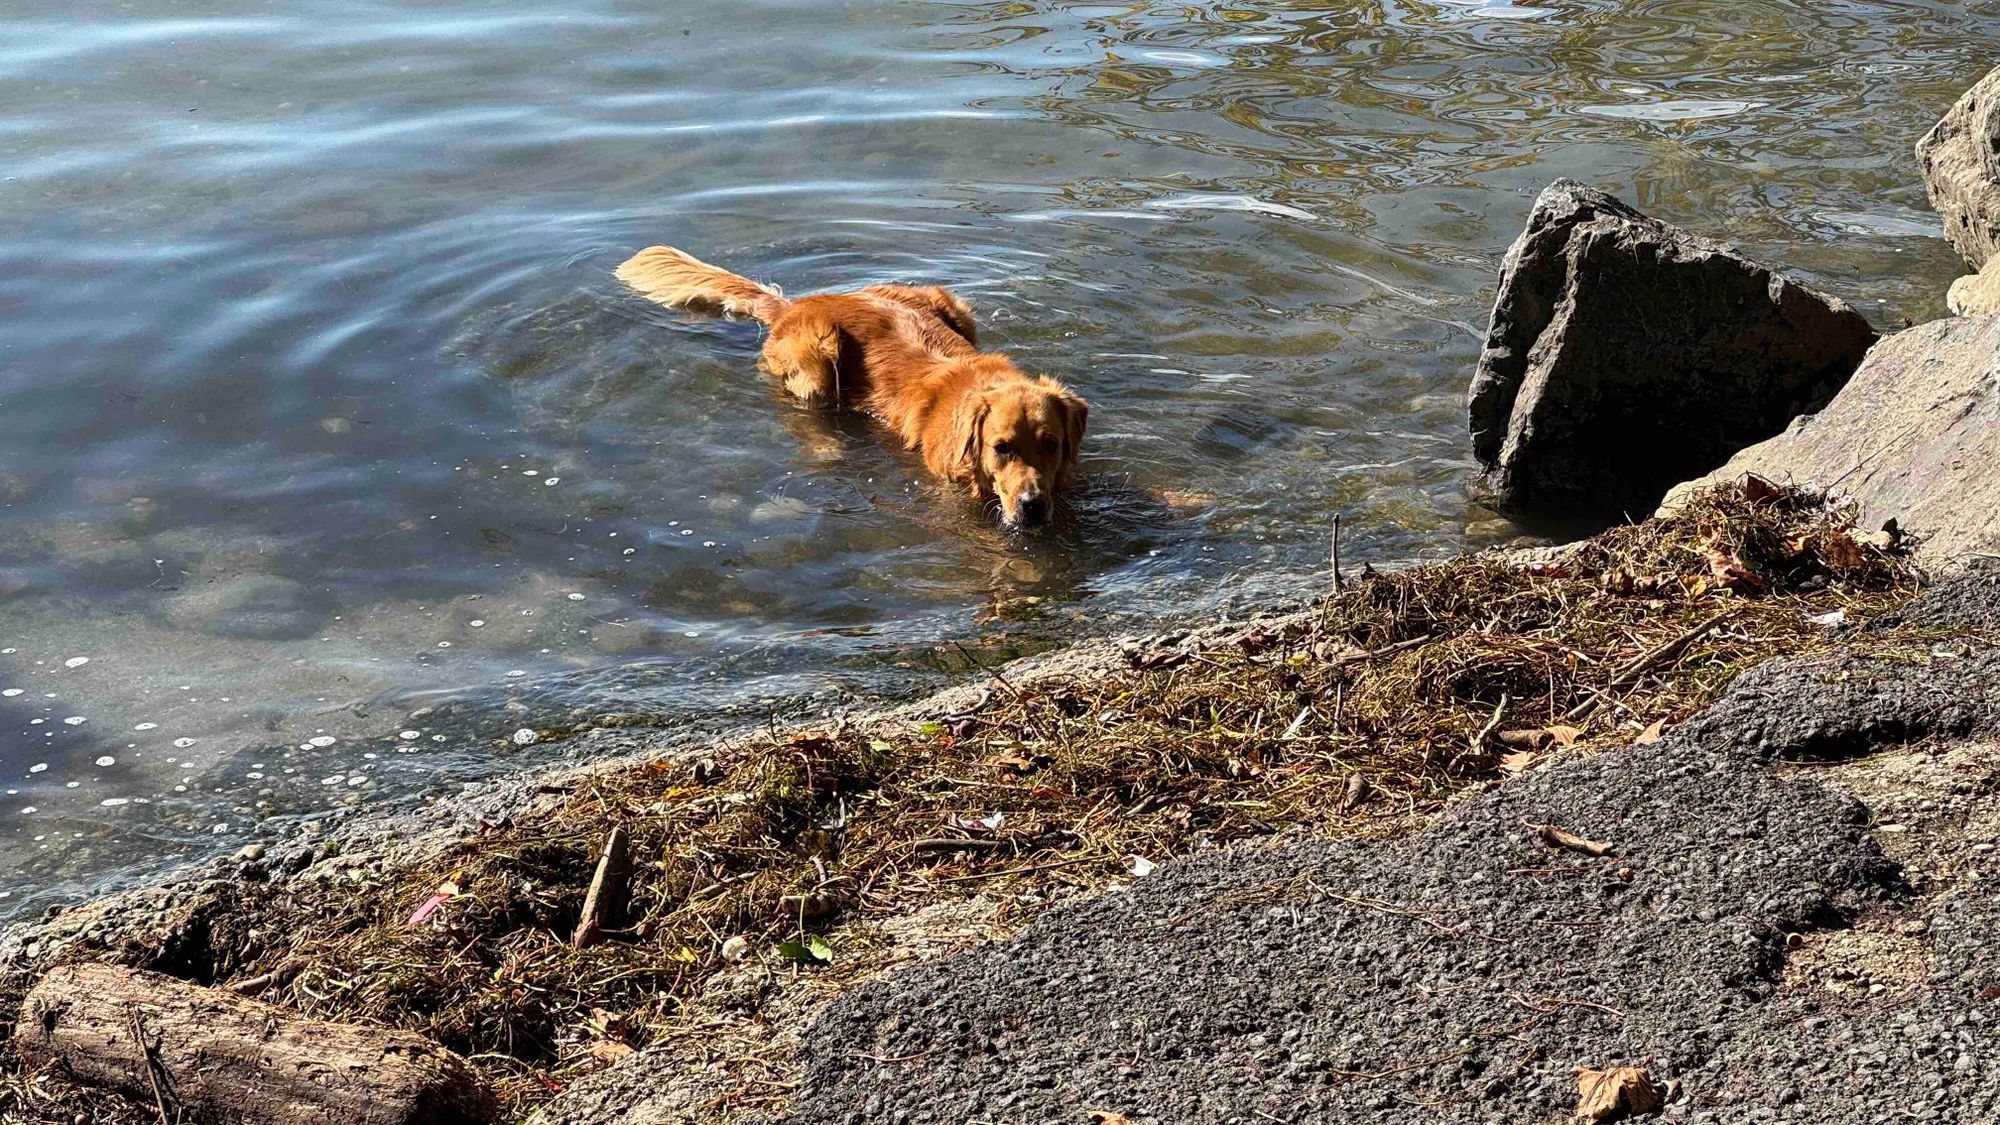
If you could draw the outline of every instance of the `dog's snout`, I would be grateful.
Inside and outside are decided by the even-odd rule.
[[[1049,505],[1047,499],[1038,493],[1026,493],[1020,499],[1018,507],[1020,520],[1026,524],[1040,524],[1047,518]]]

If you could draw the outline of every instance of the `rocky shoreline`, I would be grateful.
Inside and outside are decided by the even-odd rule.
[[[0,932],[0,988],[11,1029],[0,1121],[331,1120],[337,1103],[254,1081],[259,1067],[333,1066],[317,1045],[337,1031],[374,1120],[597,1122],[1179,1122],[1611,1119],[1654,1112],[1685,1121],[2000,1121],[1997,846],[2000,842],[2000,576],[1980,565],[2000,544],[2000,315],[1969,315],[1882,338],[1839,302],[1571,181],[1545,191],[1513,251],[1470,402],[1475,447],[1516,511],[1649,510],[1680,480],[1657,517],[1568,548],[1383,574],[1283,613],[1170,637],[1098,642],[1021,662],[919,703],[805,728],[665,747],[652,730],[586,730],[572,739],[579,768],[489,783],[410,814],[367,814]],[[2000,70],[1917,146],[1948,236],[1977,270],[2000,244]],[[169,1015],[204,994],[251,1023],[299,1028],[295,1054],[231,1038],[219,1018],[192,1049]],[[477,1057],[368,1089],[367,1051],[401,1058],[418,1030]],[[188,1061],[234,1053],[248,1082],[196,1081]],[[124,987],[132,1026],[72,1025]],[[1978,273],[1952,287],[1954,311],[1988,312]],[[1943,579],[1912,599],[1910,553]],[[1626,1082],[1594,1111],[1592,1075]],[[112,980],[76,965],[160,973]]]

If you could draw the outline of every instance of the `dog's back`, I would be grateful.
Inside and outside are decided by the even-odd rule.
[[[640,294],[665,305],[708,307],[754,318],[770,326],[760,363],[795,396],[819,405],[861,404],[878,413],[893,413],[908,380],[939,362],[976,356],[976,328],[970,306],[945,289],[934,286],[874,285],[849,293],[817,294],[795,299],[786,298],[779,289],[720,268],[670,246],[653,246],[636,254],[620,266],[616,275]]]
[[[776,288],[724,270],[671,247],[654,246],[635,255],[618,268],[617,276],[644,296],[669,306],[704,305],[756,318],[770,327],[759,361],[793,396],[816,405],[858,404],[884,420],[939,476],[968,481],[981,496],[997,498],[1008,523],[1045,519],[1051,498],[1067,488],[1088,412],[1088,404],[1058,383],[1025,375],[1004,355],[980,352],[971,308],[947,290],[933,286],[875,285],[851,292],[788,299]],[[1011,436],[986,441],[989,420]]]

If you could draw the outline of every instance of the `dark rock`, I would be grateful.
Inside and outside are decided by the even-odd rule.
[[[1996,68],[1968,91],[1915,146],[1915,153],[1922,165],[1929,198],[1943,220],[1944,233],[1954,248],[1977,270],[2000,250],[2000,68]]]
[[[1918,558],[1935,567],[1954,566],[1977,556],[2000,554],[2000,373],[2000,315],[1938,320],[1888,337],[1873,349],[1855,377],[1821,413],[1797,419],[1783,434],[1741,451],[1718,470],[1670,491],[1663,508],[1671,509],[1688,490],[1752,473],[1775,482],[1836,489],[1860,502],[1860,526],[1873,529],[1892,519],[1920,540]]]
[[[1487,340],[1470,390],[1469,411],[1475,453],[1492,474],[1500,505],[1518,512],[1610,516],[1649,511],[1671,485],[1720,464],[1742,446],[1777,433],[1794,415],[1819,408],[1846,382],[1876,336],[1864,317],[1841,302],[1747,260],[1721,245],[1645,216],[1610,196],[1570,180],[1558,180],[1538,196],[1524,231],[1506,255]]]

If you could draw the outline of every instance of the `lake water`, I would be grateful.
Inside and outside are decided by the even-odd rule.
[[[561,753],[560,742],[516,746],[511,733],[611,712],[643,714],[678,732],[751,720],[783,702],[905,690],[1065,638],[1211,616],[1232,601],[1318,589],[1331,517],[1342,512],[1349,561],[1449,552],[1509,535],[1477,502],[1461,406],[1499,259],[1543,183],[1570,174],[1745,249],[1854,302],[1884,327],[1938,315],[1956,264],[1925,205],[1910,144],[1992,60],[1997,9],[1966,4],[1670,0],[1222,5],[853,2],[626,3],[12,0],[0,22],[0,909],[24,910],[244,841],[336,805],[401,798]],[[1077,386],[1095,405],[1075,529],[1012,540],[936,489],[863,418],[817,416],[778,399],[753,368],[758,327],[656,309],[620,292],[611,267],[651,242],[669,242],[795,292],[887,281],[943,282],[978,306],[985,341]]]

